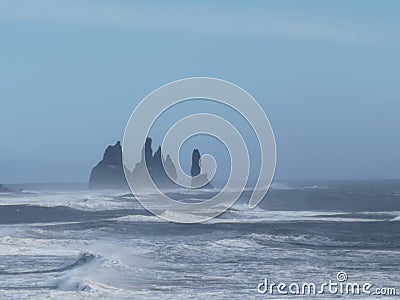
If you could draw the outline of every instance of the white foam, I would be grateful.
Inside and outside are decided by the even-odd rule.
[[[68,191],[64,192],[45,192],[32,195],[2,195],[0,198],[0,206],[5,205],[30,205],[46,207],[52,207],[63,206],[83,210],[98,211],[102,210],[125,209],[130,209],[135,207],[135,201],[129,197],[117,197],[123,193],[120,191]]]
[[[163,222],[167,222],[167,221],[159,217],[155,216],[134,215],[129,215],[125,216],[112,219],[115,220],[123,222],[137,222],[144,223],[148,222],[155,223]]]

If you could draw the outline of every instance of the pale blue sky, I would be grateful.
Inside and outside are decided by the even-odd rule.
[[[0,132],[1,140],[0,165],[0,182],[86,181],[92,168],[101,157],[105,147],[122,138],[126,123],[135,105],[152,90],[171,81],[191,76],[210,76],[228,80],[244,88],[256,98],[265,110],[275,131],[278,153],[276,178],[280,179],[373,178],[400,178],[400,58],[400,1],[217,1],[190,2],[186,1],[135,2],[127,1],[39,1],[0,1]]]

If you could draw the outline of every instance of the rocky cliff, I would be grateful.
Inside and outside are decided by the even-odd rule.
[[[6,193],[7,192],[11,192],[11,190],[1,184],[0,185],[0,192]]]

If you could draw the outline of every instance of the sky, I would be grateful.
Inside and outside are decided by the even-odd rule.
[[[276,179],[351,179],[400,178],[400,58],[400,1],[359,0],[347,1],[167,1],[22,1],[0,1],[0,183],[47,182],[87,182],[91,168],[101,159],[106,146],[122,139],[126,124],[135,106],[151,91],[169,82],[187,77],[202,76],[221,78],[241,86],[257,99],[271,122],[275,135],[277,147]]]

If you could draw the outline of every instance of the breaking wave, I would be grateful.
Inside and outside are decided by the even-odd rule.
[[[40,270],[24,271],[16,272],[0,271],[0,275],[21,275],[36,274],[57,273],[67,271],[84,265],[91,262],[95,257],[93,254],[89,253],[84,253],[79,256],[77,260],[71,264],[63,267],[51,269],[44,270]]]

